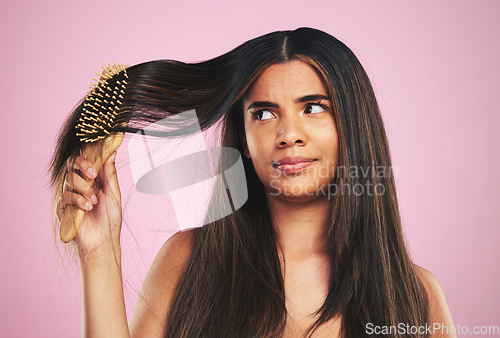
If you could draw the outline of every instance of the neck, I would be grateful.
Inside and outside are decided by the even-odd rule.
[[[283,199],[279,196],[273,196],[267,193],[267,199],[271,214],[273,226],[278,236],[283,252],[287,258],[294,259],[301,259],[313,256],[324,256],[326,253],[326,248],[324,240],[330,212],[330,201],[325,198],[318,198],[304,202]]]

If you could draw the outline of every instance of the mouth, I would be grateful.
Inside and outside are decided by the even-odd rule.
[[[316,159],[300,157],[287,157],[272,163],[272,167],[281,171],[287,174],[292,174],[301,172],[311,165],[314,162],[318,160]]]

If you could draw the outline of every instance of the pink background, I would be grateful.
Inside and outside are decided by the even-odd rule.
[[[251,38],[272,31],[308,26],[319,28],[341,39],[356,53],[368,72],[377,93],[388,133],[394,166],[398,168],[397,185],[405,232],[414,262],[432,271],[443,287],[455,324],[466,325],[500,325],[500,255],[499,176],[500,116],[499,111],[500,1],[381,1],[249,1],[239,4],[227,1],[156,2],[50,1],[9,1],[3,1],[0,13],[3,77],[0,87],[2,131],[0,137],[3,162],[0,170],[3,189],[1,196],[0,278],[0,335],[6,337],[75,337],[80,335],[80,296],[78,271],[72,263],[62,264],[54,247],[50,225],[46,168],[52,152],[57,132],[67,114],[87,90],[94,72],[109,61],[130,64],[165,58],[195,61],[217,56]],[[128,315],[132,315],[141,281],[158,248],[177,229],[172,212],[157,211],[156,205],[169,206],[168,196],[145,196],[135,191],[127,178],[130,174],[124,152],[119,151],[118,163],[126,213],[123,238],[125,287]]]

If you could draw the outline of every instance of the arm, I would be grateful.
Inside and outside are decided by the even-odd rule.
[[[419,276],[426,289],[429,300],[430,312],[429,325],[432,327],[435,323],[441,326],[446,326],[451,331],[454,325],[449,308],[446,301],[443,290],[436,277],[431,273],[425,269],[417,265],[414,265],[418,276]],[[446,328],[441,334],[441,329],[436,329],[434,337],[457,337],[453,334],[446,334]]]
[[[184,232],[179,231],[170,237],[161,248],[150,269],[143,284],[134,315],[130,325],[130,335],[126,317],[121,270],[119,245],[105,249],[81,261],[82,283],[82,302],[83,306],[82,337],[164,337],[165,323],[177,286],[191,254],[192,229]]]
[[[121,228],[121,198],[113,156],[105,163],[99,173],[92,171],[92,164],[81,155],[73,159],[68,159],[68,172],[65,178],[63,192],[58,200],[56,210],[58,219],[61,219],[65,206],[73,204],[86,211],[84,220],[74,239],[80,260],[82,288],[82,337],[131,337],[127,321],[124,300],[121,264],[120,232]],[[132,325],[132,336],[142,336],[146,333],[154,333],[154,336],[163,337],[164,322],[179,280],[190,253],[190,230],[172,236],[161,249],[150,270],[143,286]],[[94,179],[98,174],[103,188],[97,192],[84,179]]]
[[[82,284],[82,337],[129,337],[124,304],[121,271],[120,233],[121,227],[121,197],[114,163],[115,153],[104,164],[98,174],[89,161],[81,156],[68,160],[68,172],[65,176],[62,194],[58,200],[56,211],[59,221],[66,205],[76,205],[87,212],[73,241],[76,247],[80,261]],[[95,178],[101,182],[102,188],[95,191],[84,178],[91,179]]]
[[[115,247],[111,247],[92,253],[92,256],[86,256],[80,255],[81,276],[82,288],[82,337],[130,337],[127,321],[125,308],[121,268],[121,256],[119,244]]]
[[[176,233],[167,240],[158,253],[144,281],[133,318],[130,325],[130,335],[125,309],[119,244],[95,252],[90,256],[80,256],[82,283],[82,337],[163,337],[165,323],[172,300],[191,253],[192,230]]]

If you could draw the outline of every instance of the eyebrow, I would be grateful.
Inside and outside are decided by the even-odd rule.
[[[329,97],[325,95],[318,94],[315,94],[311,95],[307,95],[299,98],[295,100],[295,103],[313,102],[315,101],[326,100],[330,101]],[[271,107],[274,108],[279,108],[279,105],[275,103],[268,101],[255,101],[249,105],[245,110],[249,110],[255,108],[267,108]]]

